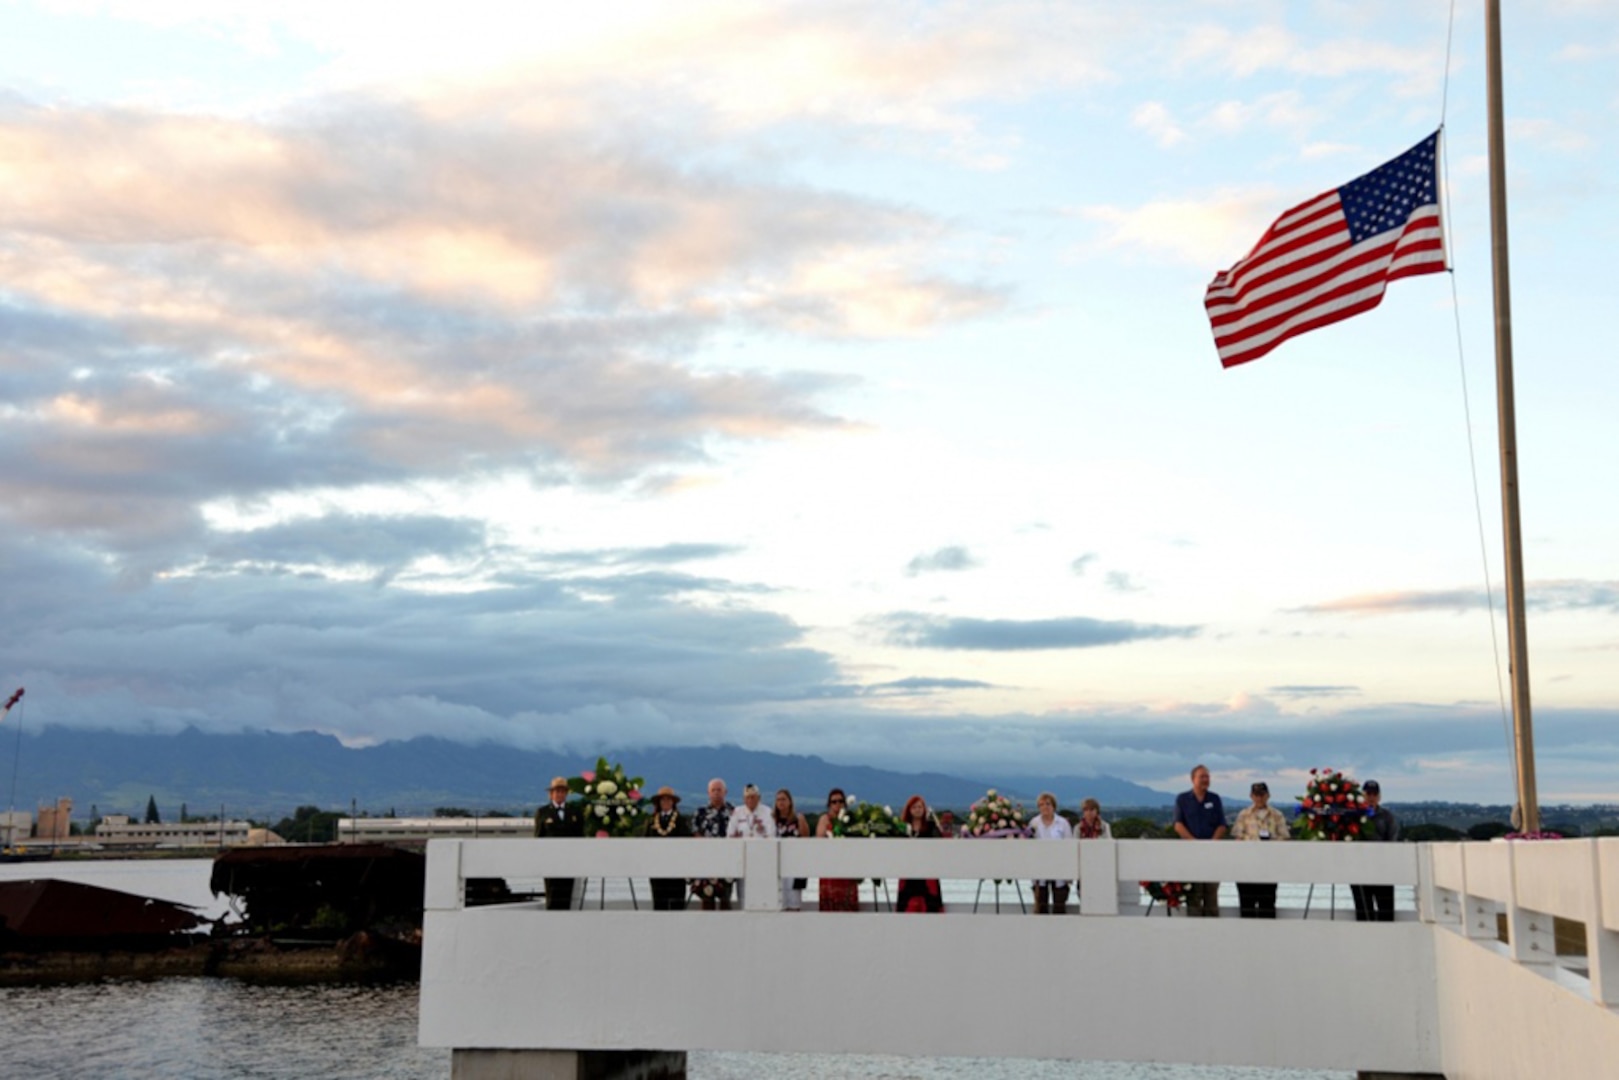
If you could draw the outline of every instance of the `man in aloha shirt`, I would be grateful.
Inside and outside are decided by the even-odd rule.
[[[1269,805],[1269,791],[1267,782],[1257,781],[1251,785],[1252,805],[1239,812],[1231,831],[1232,839],[1242,841],[1290,840],[1289,827],[1282,813]],[[1254,883],[1239,882],[1237,886],[1241,918],[1275,918],[1277,885],[1273,883]]]
[[[777,833],[773,813],[761,807],[761,794],[757,786],[751,783],[744,786],[744,808],[732,810],[726,835],[730,838],[751,839],[776,839]],[[739,882],[737,887],[739,904],[743,902],[743,885]]]
[[[702,838],[725,838],[734,807],[726,801],[727,787],[722,779],[714,778],[708,784],[709,803],[694,812],[691,822],[692,836]],[[691,892],[698,897],[703,910],[731,910],[731,881],[727,879],[692,879],[690,883]]]

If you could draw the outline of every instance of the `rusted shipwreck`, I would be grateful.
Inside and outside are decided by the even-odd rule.
[[[419,972],[425,869],[424,854],[384,844],[330,844],[230,850],[215,858],[209,885],[215,896],[228,896],[238,917],[217,967],[220,974],[294,978],[415,977]]]

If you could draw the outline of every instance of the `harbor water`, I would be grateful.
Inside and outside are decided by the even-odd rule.
[[[173,1077],[302,1080],[309,1077],[443,1080],[450,1075],[450,1052],[416,1046],[417,988],[416,983],[267,986],[226,979],[178,978],[152,981],[104,981],[53,986],[0,988],[0,1014],[6,1018],[7,1037],[0,1041],[0,1077],[144,1080]],[[861,1080],[1057,1080],[1349,1080],[1354,1073],[1097,1062],[906,1058],[866,1055],[762,1054],[693,1051],[688,1058],[692,1080],[807,1080],[841,1076]],[[0,881],[54,876],[198,906],[212,917],[228,915],[227,902],[208,893],[209,860],[62,862],[0,865]],[[972,904],[974,890],[955,882],[949,902]],[[1002,886],[1002,912],[1017,911],[1016,889]],[[980,901],[989,907],[994,901],[987,888]],[[535,985],[553,985],[549,974]]]

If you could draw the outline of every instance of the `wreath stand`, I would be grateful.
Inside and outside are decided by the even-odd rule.
[[[1015,889],[1021,912],[1027,915],[1027,907],[1021,889],[1021,881],[1017,879],[1012,879],[1011,883]],[[1003,879],[993,879],[995,910],[996,915],[1000,913],[1000,891]],[[979,879],[977,885],[972,913],[976,914],[979,908],[982,891],[986,879]]]
[[[585,878],[580,893],[579,910],[584,910],[587,905],[590,878]],[[599,901],[598,910],[605,910],[605,878],[598,878]],[[631,896],[633,910],[639,910],[638,899],[633,878],[626,878]]]

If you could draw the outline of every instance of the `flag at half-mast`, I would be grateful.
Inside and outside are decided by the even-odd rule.
[[[1291,337],[1359,314],[1378,306],[1390,280],[1447,270],[1439,197],[1438,164],[1438,130],[1411,149],[1370,172],[1287,211],[1271,225],[1251,252],[1232,268],[1217,275],[1206,291],[1205,303],[1223,368],[1257,359]]]

